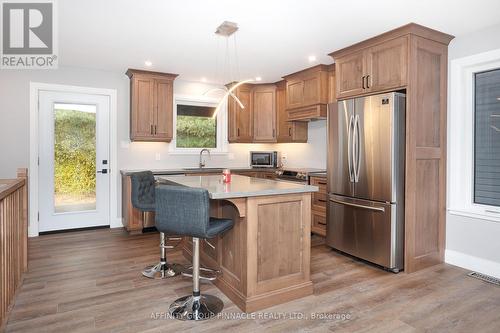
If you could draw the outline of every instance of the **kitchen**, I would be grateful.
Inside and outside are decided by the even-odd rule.
[[[251,65],[246,21],[224,19],[192,28],[217,42],[204,44],[211,59],[195,65],[187,52],[183,63],[161,61],[151,48],[127,63],[102,58],[101,69],[85,69],[86,56],[73,54],[73,67],[44,71],[1,71],[2,110],[17,104],[7,96],[22,90],[27,132],[23,142],[30,147],[20,161],[5,145],[6,170],[20,167],[17,180],[1,181],[1,205],[17,212],[2,218],[3,235],[15,234],[2,259],[2,273],[16,271],[2,290],[2,331],[33,331],[41,327],[50,331],[127,331],[237,328],[245,331],[378,330],[496,331],[500,325],[495,316],[500,300],[494,242],[496,214],[495,180],[475,183],[497,167],[486,156],[474,166],[473,188],[456,191],[457,179],[461,164],[459,125],[459,109],[460,73],[474,67],[476,88],[485,85],[485,99],[495,92],[496,54],[481,54],[482,67],[466,57],[478,34],[409,15],[407,19],[338,41],[323,40],[321,49],[290,66]],[[94,143],[91,185],[80,181],[70,188],[72,169],[80,157],[74,154],[75,143],[90,135]],[[476,103],[477,118],[482,111],[492,123],[476,141],[493,149],[495,111]],[[491,223],[467,234],[463,218]],[[462,243],[468,234],[470,245],[484,238],[482,254]],[[58,157],[64,156],[65,178],[57,179]],[[67,121],[76,113],[81,122]],[[475,210],[464,211],[468,201]],[[93,185],[93,193],[82,190]]]

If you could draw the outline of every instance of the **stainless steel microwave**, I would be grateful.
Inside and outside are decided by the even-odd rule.
[[[278,152],[276,151],[251,151],[250,154],[250,166],[253,168],[276,168],[278,165]]]

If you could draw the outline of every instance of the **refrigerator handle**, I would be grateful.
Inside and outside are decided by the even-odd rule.
[[[353,148],[352,139],[353,139],[352,134],[353,126],[354,128],[353,121],[354,117],[352,114],[349,119],[348,132],[348,156],[347,160],[348,160],[349,180],[350,182],[354,182],[354,174],[352,162],[353,150],[352,152]]]
[[[354,207],[364,209],[372,210],[381,212],[385,212],[385,208],[383,207],[375,207],[363,205],[352,203],[342,201],[330,198],[329,200],[332,202],[334,202],[340,204]]]
[[[353,156],[352,161],[353,159],[353,164],[354,182],[358,182],[359,178],[360,165],[359,161],[360,157],[359,144],[359,115],[355,115],[354,121],[353,132],[352,146]]]

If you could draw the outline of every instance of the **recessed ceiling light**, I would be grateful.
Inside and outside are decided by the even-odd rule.
[[[308,58],[309,62],[313,62],[317,60],[316,56],[314,55],[310,55]]]
[[[201,80],[201,82],[207,82],[207,78],[206,77],[202,77]]]
[[[145,60],[145,64],[147,67],[151,67],[152,66],[152,62],[148,60],[146,62]]]
[[[263,79],[259,76],[258,76],[254,79],[257,81],[261,81]]]
[[[500,101],[500,97],[499,97],[496,99]]]

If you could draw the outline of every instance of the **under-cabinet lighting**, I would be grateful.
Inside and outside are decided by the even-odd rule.
[[[148,60],[147,61],[146,59],[145,64],[147,67],[151,67],[152,66],[152,62]]]
[[[315,55],[310,55],[308,58],[309,62],[315,62],[317,59]]]

